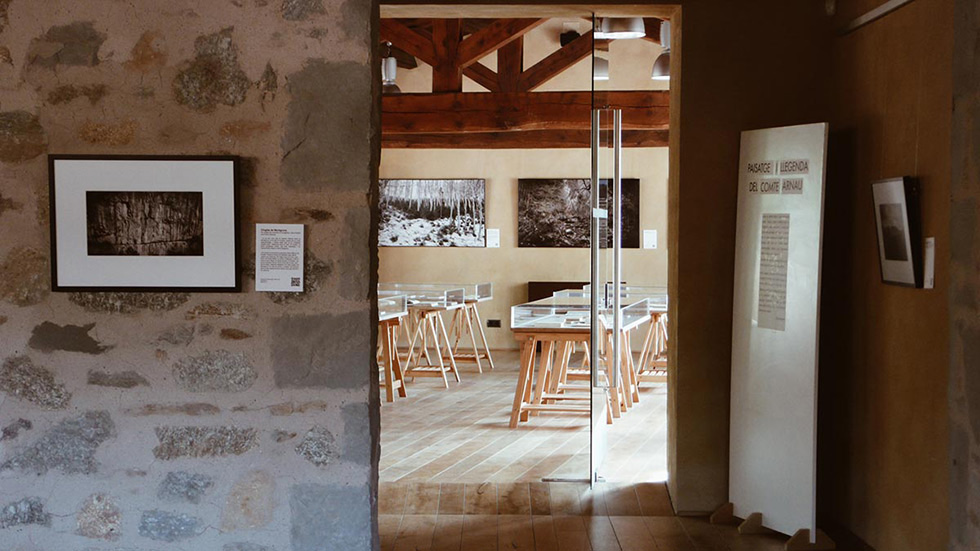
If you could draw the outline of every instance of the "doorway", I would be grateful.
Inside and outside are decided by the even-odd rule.
[[[590,416],[556,411],[531,412],[512,429],[509,424],[522,357],[513,330],[512,307],[532,302],[530,283],[557,283],[560,291],[577,291],[593,282],[589,248],[534,246],[538,242],[566,235],[565,213],[544,203],[576,207],[576,184],[586,183],[584,200],[591,201],[592,165],[592,106],[617,107],[610,99],[624,86],[666,97],[666,86],[650,79],[651,68],[662,47],[653,40],[600,44],[607,48],[594,58],[592,39],[583,56],[548,76],[543,70],[562,58],[553,56],[595,29],[591,15],[561,11],[530,29],[462,70],[460,93],[484,94],[537,77],[536,92],[587,92],[586,119],[556,129],[554,121],[540,120],[523,132],[506,132],[489,124],[466,133],[448,132],[438,125],[459,123],[453,114],[434,114],[420,128],[409,105],[438,84],[457,81],[452,69],[415,58],[416,68],[410,68],[405,54],[435,55],[436,50],[404,41],[416,36],[436,42],[458,29],[462,38],[496,25],[506,13],[475,12],[471,15],[494,16],[490,23],[469,21],[459,7],[442,7],[442,13],[413,12],[410,6],[385,6],[382,25],[384,57],[396,57],[395,84],[405,99],[390,103],[384,111],[396,124],[386,127],[380,175],[385,184],[415,182],[419,190],[437,180],[484,181],[483,225],[487,247],[384,246],[380,250],[380,281],[387,285],[494,283],[493,300],[478,306],[494,367],[461,361],[446,373],[448,390],[439,377],[412,380],[406,372],[406,398],[397,397],[382,407],[382,489],[380,510],[436,511],[481,506],[499,513],[508,501],[532,508],[546,488],[549,506],[565,501],[581,511],[585,502],[573,487],[564,498],[560,480],[591,480]],[[617,281],[635,287],[666,287],[667,128],[645,128],[631,121],[627,111],[626,145],[619,174],[628,187],[636,186],[637,219],[630,229],[631,246],[621,253],[620,278],[603,276],[600,292],[590,292],[610,305],[621,292],[604,285]],[[663,481],[666,477],[666,387],[660,382],[637,384],[638,402],[612,422],[604,478],[610,485]],[[597,362],[587,354],[611,354],[586,341],[569,348],[567,365],[581,368]],[[610,347],[635,348],[634,362],[640,362],[647,332],[626,343],[612,338]],[[396,335],[407,364],[411,336],[418,325],[408,321]],[[533,345],[538,369],[547,350],[557,362],[559,346]],[[442,232],[442,244],[455,240],[452,231],[481,225],[471,220]],[[456,111],[481,116],[481,104],[450,103]],[[600,114],[600,140],[611,142],[611,127]],[[595,58],[608,61],[609,81],[594,80],[602,75]],[[645,77],[621,59],[643,59]],[[455,314],[444,314],[447,333],[453,334]],[[450,16],[465,16],[456,23],[425,23]],[[609,252],[599,252],[602,267],[613,265]],[[443,330],[428,331],[431,346],[439,340]],[[418,239],[403,227],[396,240]],[[603,98],[597,105],[591,98],[593,87]],[[645,498],[632,491],[638,510]],[[465,328],[461,351],[470,347]],[[541,223],[543,210],[556,216]],[[427,361],[437,360],[433,345]]]

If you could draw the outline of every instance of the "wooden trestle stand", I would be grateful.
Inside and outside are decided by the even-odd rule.
[[[453,339],[452,355],[457,362],[466,361],[475,363],[479,373],[483,373],[481,360],[486,359],[490,370],[494,370],[494,366],[486,336],[478,309],[479,300],[473,299],[467,299],[462,308],[456,310],[450,323],[450,335]],[[459,352],[459,346],[464,337],[468,337],[472,348],[472,353],[466,352]]]

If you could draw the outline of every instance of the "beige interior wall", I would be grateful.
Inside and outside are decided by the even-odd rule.
[[[590,273],[589,249],[517,248],[517,200],[518,178],[589,178],[591,159],[589,151],[581,149],[527,150],[426,150],[386,149],[382,152],[381,178],[486,178],[486,227],[500,229],[501,248],[395,247],[379,247],[379,282],[433,283],[494,282],[494,300],[481,306],[483,319],[502,319],[502,328],[487,328],[487,337],[492,348],[517,348],[509,328],[510,306],[526,301],[527,281],[588,281]],[[628,284],[667,286],[667,148],[631,148],[624,151],[624,177],[641,179],[641,228],[658,230],[658,249],[625,249],[623,256],[624,278]]]
[[[819,478],[822,517],[847,527],[877,550],[947,549],[949,508],[947,430],[948,301],[950,236],[950,163],[953,9],[951,0],[919,0],[843,37],[836,38],[831,51],[834,63],[831,147],[827,192],[821,340],[821,420]],[[881,283],[871,192],[872,181],[901,176],[919,177],[923,236],[936,238],[936,284],[933,290],[904,288]],[[843,23],[882,2],[866,1],[840,14]]]

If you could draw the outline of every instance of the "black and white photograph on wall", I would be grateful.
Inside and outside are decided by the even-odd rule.
[[[92,256],[204,256],[203,192],[168,192],[86,191],[88,254]]]
[[[591,186],[589,179],[520,179],[518,183],[518,247],[588,248],[590,244]],[[622,182],[622,248],[640,248],[640,179],[624,178]],[[611,180],[604,179],[600,181],[601,207],[612,209],[612,189]],[[605,231],[605,246],[612,247],[612,231]]]
[[[486,247],[485,198],[485,179],[383,179],[379,181],[381,218],[379,232],[379,245],[391,247]]]
[[[918,201],[918,183],[914,178],[906,177],[875,182],[872,187],[882,282],[905,286],[922,287],[922,249],[921,226]]]
[[[238,158],[229,156],[131,156],[49,155],[50,174],[52,287],[54,291],[158,291],[233,292],[241,289],[237,177]]]

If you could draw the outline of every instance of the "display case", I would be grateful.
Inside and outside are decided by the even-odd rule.
[[[588,297],[559,297],[553,296],[548,298],[513,306],[511,310],[511,330],[550,329],[575,329],[590,330],[590,301]]]
[[[648,312],[666,312],[668,304],[667,288],[656,286],[621,286],[620,291],[622,299],[621,303],[633,303],[643,299],[647,300]],[[607,285],[607,300],[612,301],[613,292],[612,285]]]
[[[493,285],[489,282],[483,283],[472,283],[466,284],[452,283],[398,284],[384,284],[387,285],[395,285],[407,289],[418,291],[439,291],[454,290],[462,288],[464,292],[464,297],[467,302],[482,302],[491,300],[493,297]]]
[[[384,321],[402,317],[407,314],[408,308],[408,297],[402,294],[401,295],[379,296],[378,301],[378,315],[379,321]]]
[[[433,308],[452,309],[462,306],[465,302],[465,291],[462,287],[448,288],[428,288],[424,285],[416,284],[386,283],[378,283],[378,299],[401,295],[407,297],[408,308]]]

